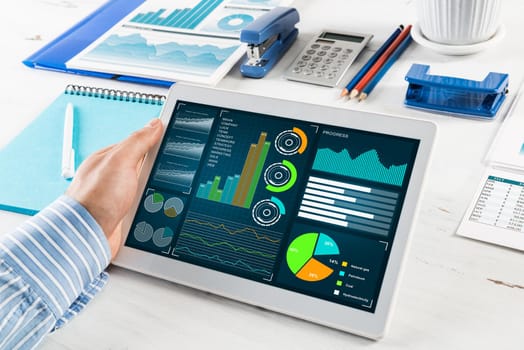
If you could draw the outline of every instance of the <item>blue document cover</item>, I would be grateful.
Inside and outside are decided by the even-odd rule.
[[[133,82],[166,86],[171,86],[173,82],[135,77],[131,76],[121,76],[99,72],[71,69],[66,67],[66,62],[75,56],[112,27],[118,22],[144,2],[146,0],[110,0],[84,19],[55,39],[47,45],[24,60],[23,63],[32,68],[36,68],[101,77]]]
[[[73,86],[68,86],[64,92],[59,96],[28,126],[12,141],[0,151],[0,209],[32,215],[38,212],[64,192],[71,182],[63,178],[61,174],[62,148],[65,109],[68,102],[74,105],[74,127],[73,144],[75,151],[75,162],[77,166],[94,151],[120,141],[136,130],[142,127],[152,119],[159,116],[164,100],[163,96],[149,95],[111,90]]]
[[[94,76],[132,82],[159,85],[167,87],[178,81],[214,85],[228,73],[246,53],[246,44],[239,40],[241,31],[262,16],[269,14],[276,6],[288,4],[292,0],[188,0],[184,1],[122,0],[110,0],[74,26],[23,61],[29,67]]]

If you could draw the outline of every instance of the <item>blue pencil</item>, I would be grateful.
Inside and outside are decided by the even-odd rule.
[[[347,96],[357,84],[360,80],[380,57],[387,49],[395,39],[401,32],[403,28],[403,25],[400,25],[390,36],[375,53],[358,72],[346,86],[342,91],[341,96]]]
[[[377,73],[362,90],[359,96],[359,101],[366,99],[369,94],[389,69],[403,52],[410,44],[412,40],[411,36],[409,33],[404,40],[391,55],[386,61],[381,69]]]

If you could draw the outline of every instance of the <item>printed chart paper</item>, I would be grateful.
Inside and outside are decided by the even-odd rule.
[[[240,30],[275,6],[286,6],[291,0],[181,0],[176,2],[165,0],[151,0],[145,2],[92,44],[66,63],[68,68],[94,71],[172,81],[186,81],[205,84],[216,84],[235,64],[245,54],[246,46],[239,41]]]
[[[463,236],[524,251],[524,175],[496,169],[489,169],[482,178],[479,188],[458,229],[457,234]]]
[[[524,102],[521,97],[523,92],[519,92],[515,98],[514,103],[502,125],[485,159],[487,166],[486,171],[480,182],[479,187],[457,231],[459,235],[500,245],[524,251]]]
[[[524,100],[522,100],[522,92],[516,98],[515,107],[511,113],[504,122],[499,131],[487,157],[487,161],[492,163],[492,164],[514,169],[524,170]]]

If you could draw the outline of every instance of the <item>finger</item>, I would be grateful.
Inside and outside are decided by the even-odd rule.
[[[136,169],[137,177],[140,173],[140,171],[145,160],[145,156],[143,156],[136,165]]]
[[[121,156],[123,161],[130,162],[127,164],[135,166],[140,163],[146,153],[155,145],[159,142],[161,137],[163,128],[162,123],[159,119],[155,119],[143,128],[135,132],[119,144],[118,149],[114,152],[122,152]]]

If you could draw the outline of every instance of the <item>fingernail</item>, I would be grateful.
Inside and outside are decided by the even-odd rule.
[[[146,123],[146,127],[155,127],[161,122],[160,119],[156,118],[152,119],[147,125]]]

